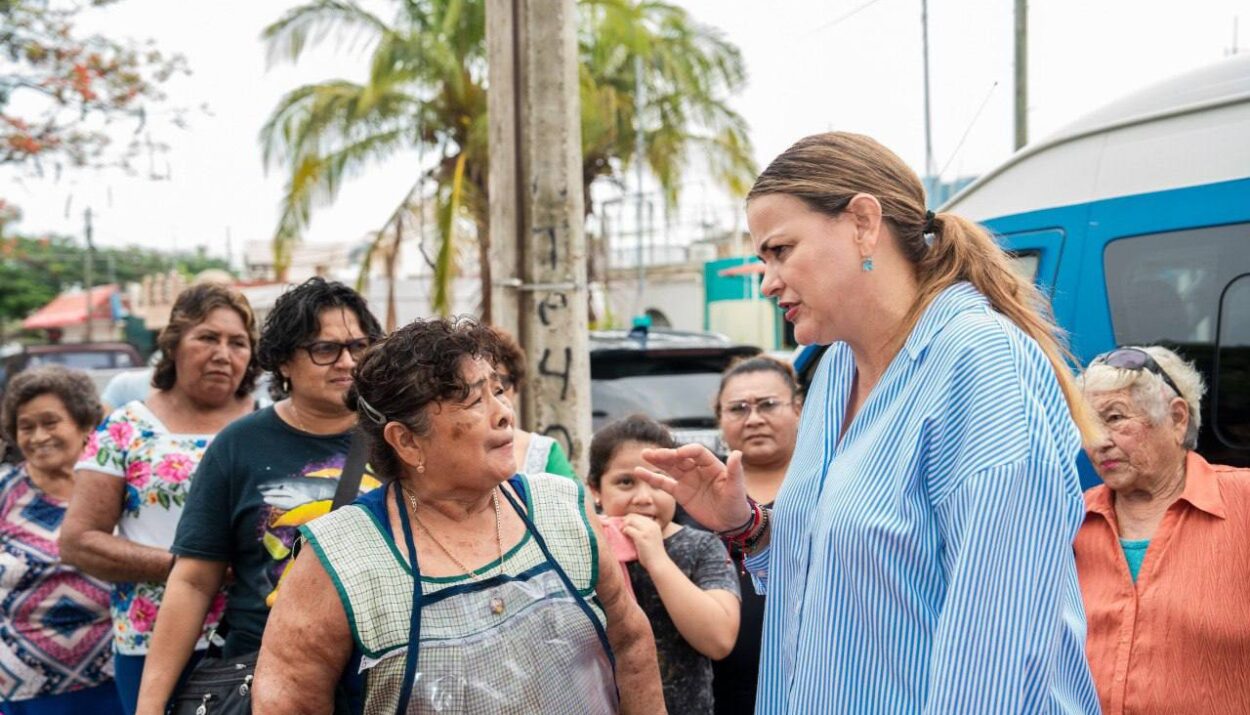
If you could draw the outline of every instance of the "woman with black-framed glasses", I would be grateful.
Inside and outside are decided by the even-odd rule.
[[[1104,713],[1250,712],[1250,692],[1244,672],[1250,650],[1250,614],[1245,590],[1250,581],[1250,470],[1210,464],[1195,452],[1201,416],[1200,401],[1205,388],[1197,370],[1170,349],[1155,347],[1122,347],[1095,358],[1078,381],[1102,422],[1104,434],[1086,448],[1103,484],[1085,492],[1086,514],[1073,546],[1088,623],[1086,650]]]
[[[201,620],[212,593],[224,582],[229,568],[233,574],[225,616],[228,629],[222,655],[228,659],[245,659],[256,652],[280,583],[288,567],[298,527],[329,511],[346,458],[357,417],[344,401],[357,360],[383,332],[362,296],[344,284],[313,278],[281,295],[266,319],[256,353],[260,366],[271,373],[271,390],[276,404],[238,420],[220,434],[200,465],[171,550],[179,557],[170,575],[165,604],[158,615],[140,696],[138,713],[162,714],[195,642],[193,624]],[[379,484],[367,473],[362,480],[362,491]]]

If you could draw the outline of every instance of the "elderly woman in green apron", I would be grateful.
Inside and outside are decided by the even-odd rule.
[[[361,713],[664,713],[664,706],[652,634],[641,611],[625,592],[620,571],[599,533],[582,484],[560,476],[515,474],[513,411],[494,368],[499,348],[497,336],[473,321],[426,320],[409,324],[369,350],[356,370],[354,388],[361,428],[371,437],[371,465],[387,486],[303,527],[307,553],[292,567],[266,629],[256,674],[253,704],[257,713],[331,713],[335,683],[343,676],[361,675]]]

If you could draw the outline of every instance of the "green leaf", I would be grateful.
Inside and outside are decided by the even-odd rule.
[[[472,220],[481,246],[489,248],[489,161],[485,48],[485,0],[429,0],[397,3],[394,17],[389,22],[360,8],[351,0],[311,0],[287,12],[263,32],[271,58],[298,60],[306,49],[329,40],[370,49],[365,83],[331,80],[295,88],[277,102],[259,136],[265,167],[281,169],[288,180],[272,240],[277,267],[284,268],[318,207],[334,202],[344,182],[403,150],[416,150],[423,173],[412,177],[414,189],[389,216],[377,216],[376,238],[368,254],[368,266],[389,241],[419,240],[434,272],[433,309],[440,314],[451,309],[450,285],[457,261],[459,225]],[[580,0],[578,36],[584,196],[595,179],[616,176],[636,161],[644,161],[670,206],[679,200],[688,157],[697,153],[711,168],[713,178],[732,193],[743,193],[756,174],[746,122],[727,103],[745,84],[746,74],[740,51],[717,29],[693,20],[683,8],[662,1]],[[426,201],[433,201],[435,245],[427,248],[428,235],[407,225],[429,217]],[[641,57],[645,102],[637,102],[634,57]],[[646,156],[634,157],[638,129],[646,138]],[[395,276],[399,261],[385,260],[387,275]]]

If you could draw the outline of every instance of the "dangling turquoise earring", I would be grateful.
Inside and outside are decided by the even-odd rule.
[[[867,257],[862,260],[861,267],[864,272],[870,272],[874,269],[874,265],[873,261],[871,257]]]

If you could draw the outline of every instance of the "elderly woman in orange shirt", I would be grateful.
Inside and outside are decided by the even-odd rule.
[[[1076,560],[1088,621],[1087,652],[1104,713],[1250,713],[1250,502],[1250,470],[1211,465],[1194,451],[1199,427],[1203,380],[1194,368],[1171,351],[1160,347],[1127,347],[1096,357],[1079,381],[1105,428],[1103,438],[1089,446],[1089,456],[1105,483],[1086,492],[1087,515],[1075,541]]]

